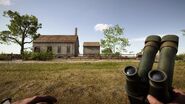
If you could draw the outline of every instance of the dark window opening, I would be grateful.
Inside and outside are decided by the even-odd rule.
[[[67,46],[67,53],[70,53],[70,46]]]
[[[58,53],[61,53],[61,46],[58,46]]]
[[[40,47],[36,46],[38,47],[34,47],[34,52],[40,52]]]
[[[52,47],[50,46],[47,47],[47,52],[52,52]]]

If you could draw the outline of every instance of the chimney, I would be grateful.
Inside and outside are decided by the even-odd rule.
[[[78,30],[76,26],[75,31],[75,35],[77,35]]]

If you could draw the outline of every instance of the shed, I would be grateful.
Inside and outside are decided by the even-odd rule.
[[[84,42],[83,47],[83,54],[86,56],[95,55],[99,55],[100,53],[100,43],[98,42]]]

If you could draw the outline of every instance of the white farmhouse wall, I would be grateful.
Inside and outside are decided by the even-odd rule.
[[[74,55],[75,53],[75,44],[73,43],[34,43],[33,45],[33,49],[35,47],[40,47],[40,51],[42,51],[46,52],[47,51],[47,47],[50,46],[52,47],[52,52],[56,55]],[[58,53],[58,49],[59,45],[61,48],[61,53]],[[70,53],[67,53],[67,49],[68,45],[70,48]]]

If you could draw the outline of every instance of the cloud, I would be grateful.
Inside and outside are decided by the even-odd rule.
[[[94,28],[96,31],[100,31],[101,32],[105,29],[107,29],[113,25],[110,24],[96,24]]]
[[[8,6],[11,5],[11,1],[9,0],[0,0],[0,5]]]

